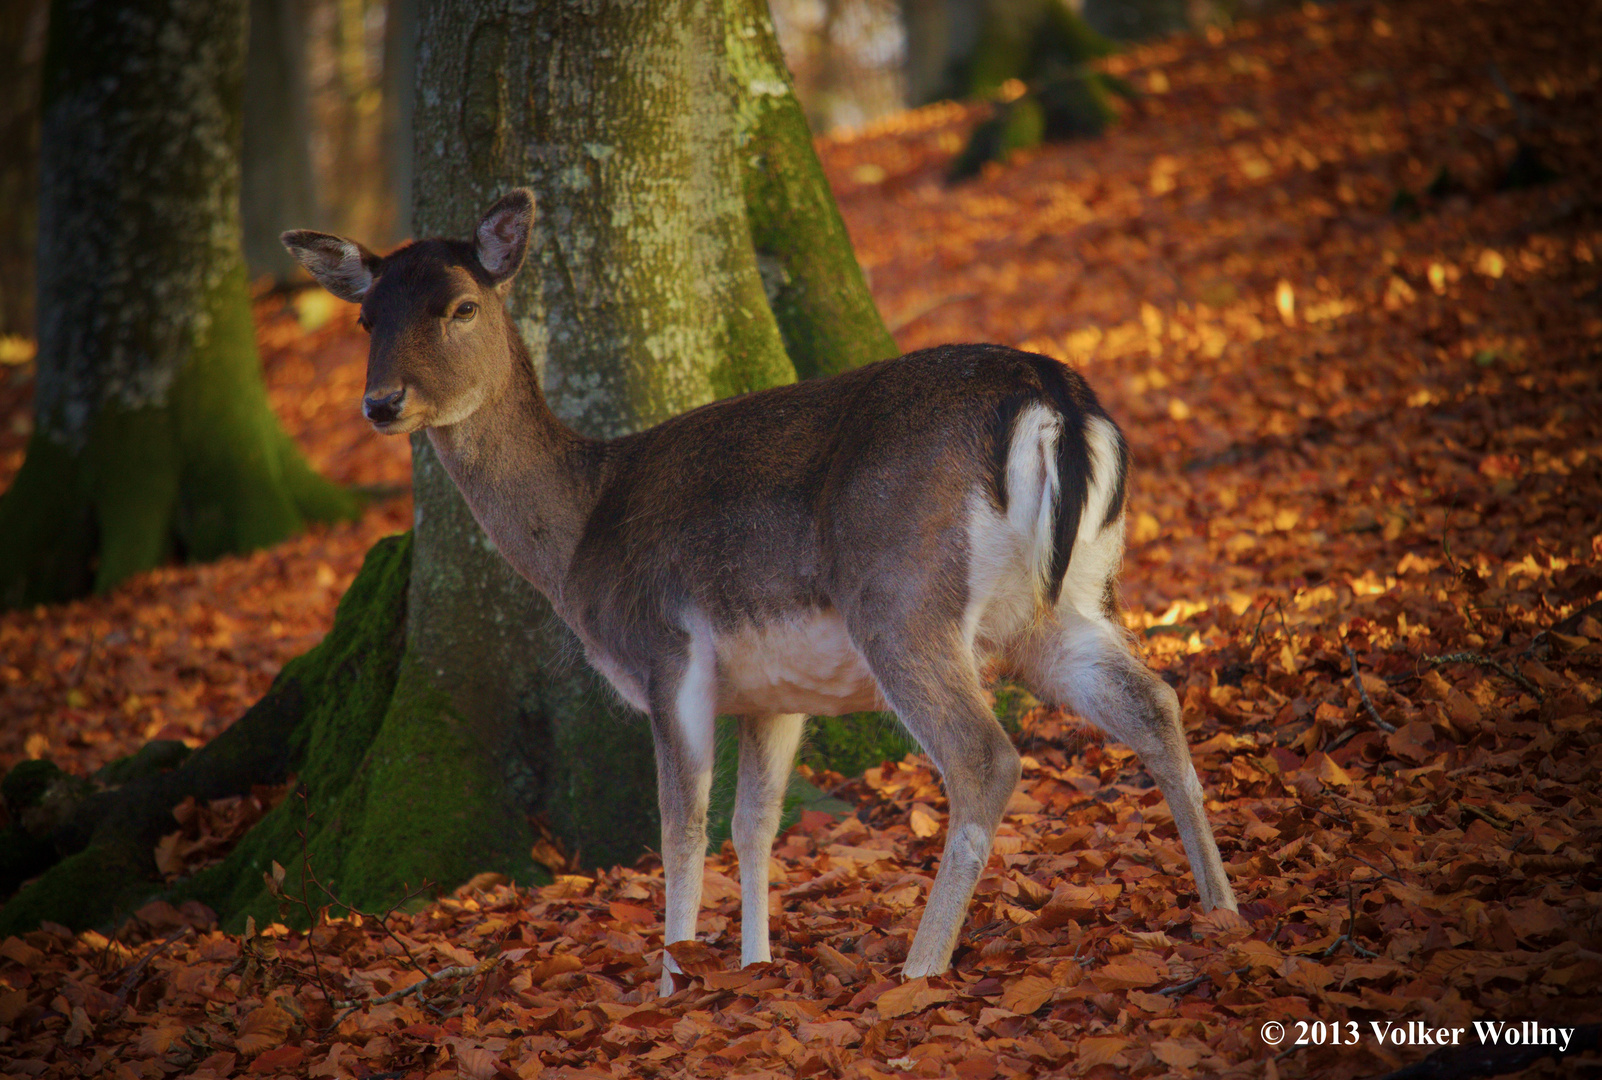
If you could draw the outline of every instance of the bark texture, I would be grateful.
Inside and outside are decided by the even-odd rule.
[[[39,213],[36,427],[23,468],[0,502],[0,605],[53,601],[104,588],[175,555],[197,560],[276,543],[310,520],[349,516],[354,499],[312,473],[269,409],[254,342],[238,220],[240,123],[245,29],[244,0],[147,0],[126,4],[61,0],[52,11],[44,80]]]
[[[564,420],[593,437],[622,435],[721,396],[795,378],[762,283],[744,207],[721,11],[692,1],[638,6],[586,3],[552,4],[526,14],[516,5],[447,0],[423,12],[417,117],[416,232],[467,235],[483,209],[508,187],[527,183],[536,193],[538,213],[530,254],[509,301],[553,407]],[[484,537],[422,436],[415,439],[418,565],[412,584],[411,647],[465,711],[493,730],[542,732],[549,766],[540,802],[559,834],[590,863],[631,861],[658,842],[650,732],[578,658],[579,649],[539,595],[514,575]]]

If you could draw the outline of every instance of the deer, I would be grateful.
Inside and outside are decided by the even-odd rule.
[[[1081,374],[1053,359],[998,345],[945,345],[865,365],[841,374],[717,400],[639,432],[604,441],[577,434],[551,410],[505,300],[529,248],[535,197],[519,187],[487,209],[470,239],[420,239],[381,257],[350,239],[304,230],[284,232],[282,243],[326,290],[355,305],[370,341],[362,414],[379,434],[423,430],[480,525],[515,570],[543,593],[617,695],[648,718],[655,749],[665,896],[664,946],[694,938],[702,891],[715,717],[738,717],[738,765],[732,835],[741,885],[741,965],[770,962],[769,860],[806,717],[891,709],[935,765],[949,796],[949,819],[941,859],[902,968],[907,978],[945,973],[1021,767],[1021,756],[985,699],[981,669],[996,660],[1044,702],[1063,706],[1135,752],[1169,804],[1204,910],[1238,908],[1206,814],[1175,691],[1139,659],[1117,613],[1129,456],[1125,439]],[[688,985],[671,953],[663,948],[661,993]]]

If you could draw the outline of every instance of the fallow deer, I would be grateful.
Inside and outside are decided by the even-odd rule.
[[[995,345],[944,345],[841,374],[717,401],[635,434],[602,442],[575,434],[552,413],[503,300],[527,253],[534,196],[519,188],[486,211],[472,240],[424,239],[381,258],[351,240],[302,230],[285,233],[282,242],[327,290],[360,306],[371,339],[363,412],[379,433],[400,434],[422,428],[482,527],[515,569],[544,593],[620,697],[649,717],[656,748],[666,896],[665,945],[693,938],[701,896],[715,716],[739,716],[739,763],[733,838],[742,876],[742,964],[769,960],[769,857],[805,717],[891,708],[939,769],[950,798],[949,828],[937,874],[903,968],[908,977],[944,972],[1020,769],[1020,757],[982,695],[981,666],[996,657],[1042,700],[1063,705],[1135,750],[1168,801],[1205,909],[1237,907],[1204,810],[1174,691],[1134,656],[1111,600],[1124,546],[1125,440],[1080,374],[1051,359]],[[663,952],[663,992],[672,992],[676,964]]]

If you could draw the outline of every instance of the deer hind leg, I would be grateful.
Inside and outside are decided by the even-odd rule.
[[[803,714],[777,714],[743,718],[739,723],[739,758],[736,800],[732,821],[732,839],[739,862],[742,898],[741,966],[772,960],[769,943],[769,859],[781,817],[783,801],[805,720]]]
[[[1032,632],[1021,657],[1024,680],[1040,698],[1069,708],[1136,752],[1169,804],[1194,875],[1203,908],[1236,910],[1236,902],[1204,810],[1203,792],[1193,764],[1181,722],[1179,701],[1175,692],[1132,654],[1123,631],[1106,619],[1084,616],[1065,605]]]
[[[702,894],[705,852],[707,843],[706,822],[712,773],[717,673],[711,643],[692,639],[674,671],[652,674],[651,726],[655,745],[666,899],[664,946],[694,938]],[[687,984],[671,955],[664,951],[661,992],[667,996]]]
[[[975,886],[989,858],[994,835],[1020,777],[1020,756],[984,699],[971,648],[956,625],[935,633],[869,637],[862,650],[877,681],[902,722],[940,770],[951,806],[948,832],[938,872],[903,968],[908,978],[947,971]],[[932,653],[927,642],[945,640],[950,646]]]

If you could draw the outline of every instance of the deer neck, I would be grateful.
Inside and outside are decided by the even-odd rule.
[[[515,330],[508,327],[513,373],[507,384],[468,417],[454,425],[428,428],[429,439],[447,472],[462,493],[477,522],[515,570],[542,591],[561,609],[561,587],[583,529],[598,497],[600,445],[573,432],[555,416],[542,394],[531,362]]]

